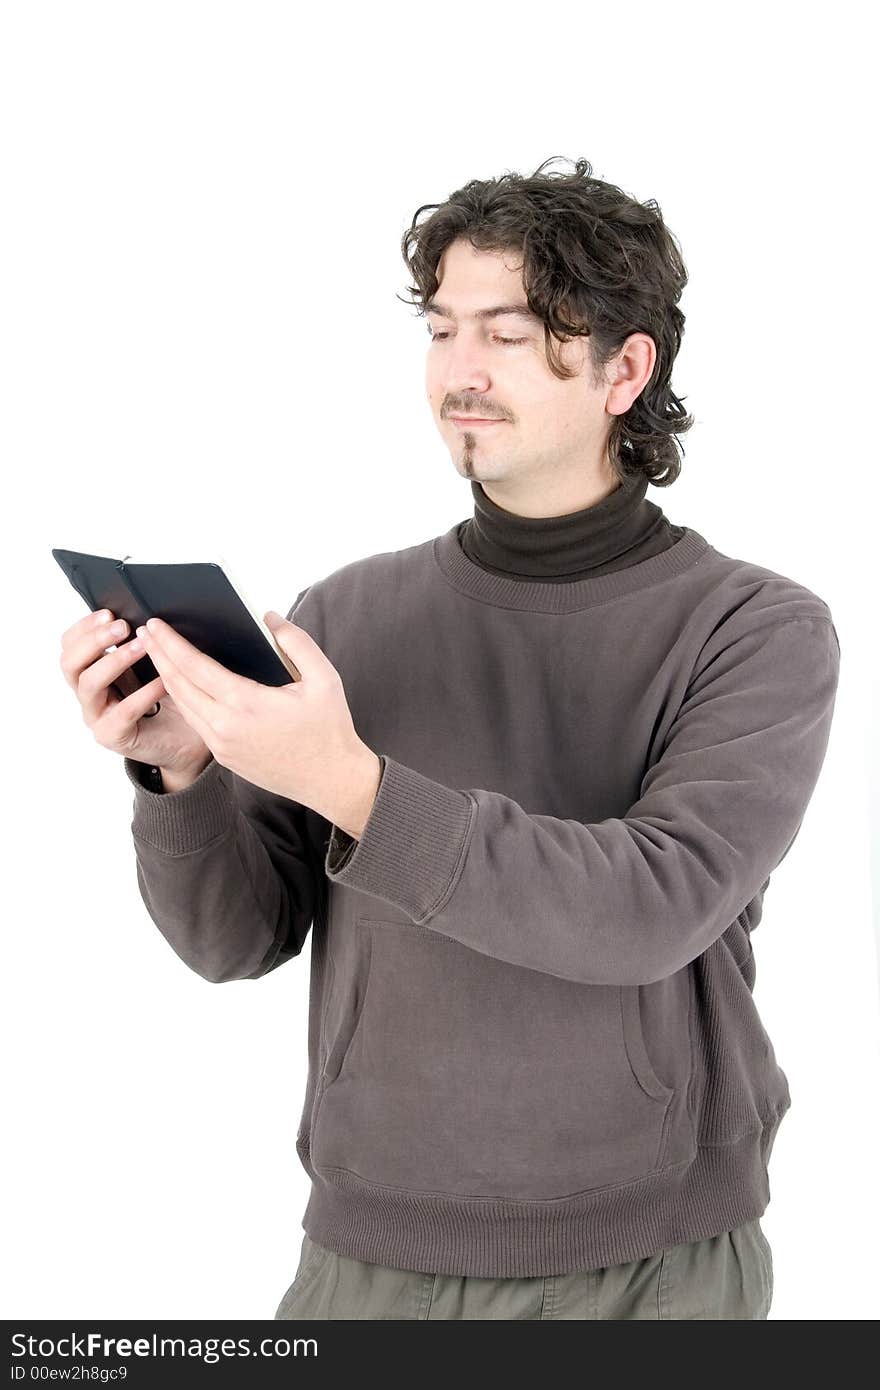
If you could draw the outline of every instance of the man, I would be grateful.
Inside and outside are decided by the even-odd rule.
[[[759,1219],[770,1199],[766,1164],[791,1095],[754,1004],[752,938],[770,876],[794,841],[826,755],[839,670],[838,639],[827,603],[794,580],[722,553],[645,498],[648,482],[668,487],[678,474],[677,439],[692,423],[670,385],[685,318],[677,306],[687,273],[656,203],[640,204],[578,162],[572,175],[512,175],[463,187],[407,231],[402,246],[428,330],[427,399],[459,474],[470,480],[474,515],[429,542],[359,560],[310,585],[272,631],[304,678],[279,692],[239,680],[161,624],[144,638],[168,694],[204,743],[204,755],[170,779],[129,755],[139,884],[150,915],[185,962],[209,980],[258,979],[299,953],[312,928],[309,1076],[296,1145],[312,1184],[299,1269],[276,1318],[767,1318],[773,1262]]]

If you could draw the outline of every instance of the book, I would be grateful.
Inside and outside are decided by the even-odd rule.
[[[94,613],[106,608],[129,624],[129,634],[122,642],[133,639],[136,629],[154,616],[164,620],[196,648],[236,674],[277,688],[302,678],[300,672],[281,648],[239,581],[233,579],[228,562],[222,559],[202,562],[136,561],[129,555],[122,560],[53,547],[52,554],[73,587]],[[147,654],[129,667],[139,688],[160,675]]]

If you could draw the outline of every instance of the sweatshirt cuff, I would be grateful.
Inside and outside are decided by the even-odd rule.
[[[325,872],[331,880],[384,899],[398,906],[420,926],[436,913],[453,890],[463,866],[477,807],[475,800],[465,792],[449,788],[382,754],[383,771],[377,793],[360,839],[356,841],[334,825],[325,858]]]
[[[175,855],[191,853],[201,849],[231,826],[238,811],[235,800],[221,776],[223,766],[212,758],[193,783],[179,791],[168,793],[151,789],[157,780],[150,765],[124,757],[125,772],[135,789],[133,818],[131,824],[132,833],[163,853]]]

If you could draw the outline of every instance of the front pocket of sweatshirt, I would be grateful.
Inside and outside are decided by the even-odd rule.
[[[490,958],[439,934],[407,924],[360,919],[355,931],[369,935],[369,949],[361,951],[366,975],[354,991],[358,1003],[344,1013],[344,1023],[328,1051],[312,1133],[311,1157],[317,1171],[346,1170],[371,1183],[412,1191],[538,1200],[558,1198],[643,1177],[662,1165],[666,1117],[674,1091],[656,1076],[644,1040],[637,987],[585,985]]]

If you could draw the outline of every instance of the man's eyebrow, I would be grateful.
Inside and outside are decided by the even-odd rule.
[[[502,304],[475,311],[472,317],[481,320],[503,315],[519,316],[533,321],[538,318],[524,302],[514,304]],[[425,306],[424,312],[436,314],[454,321],[456,317],[453,311],[435,300],[431,300]]]

